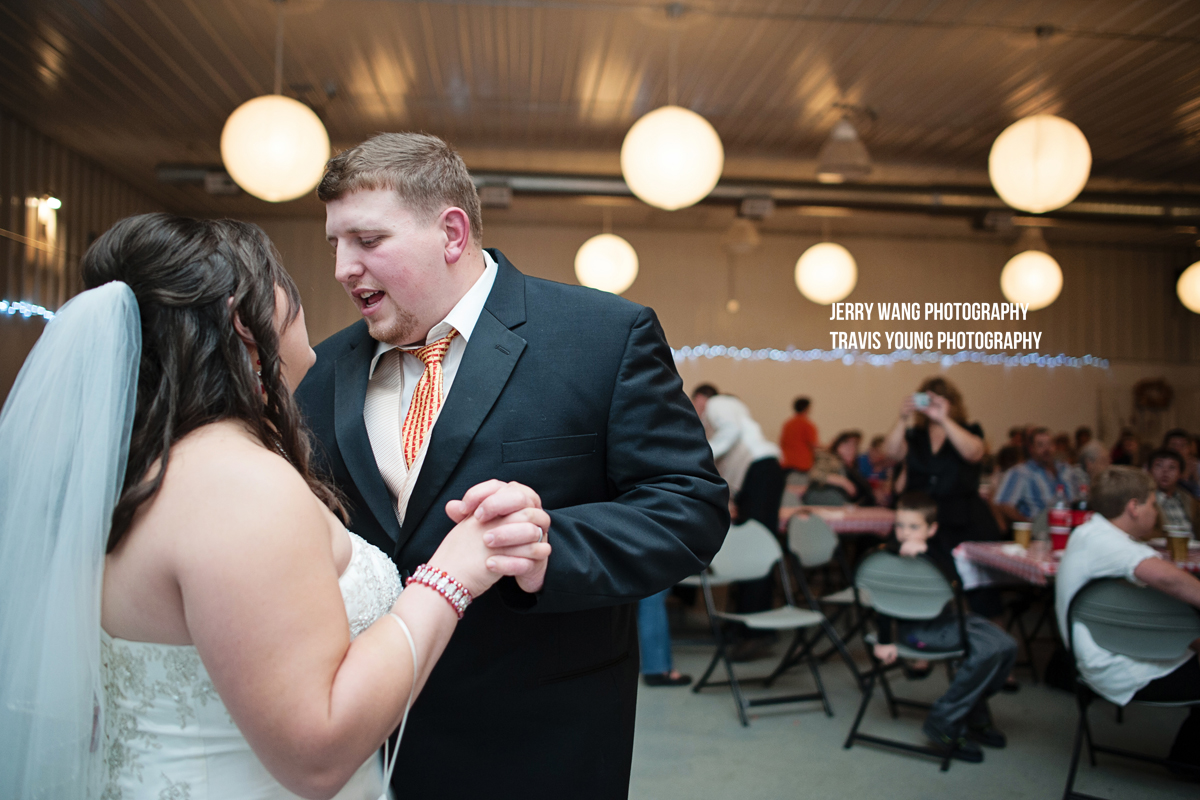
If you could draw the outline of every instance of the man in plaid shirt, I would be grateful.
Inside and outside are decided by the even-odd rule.
[[[1052,436],[1047,428],[1036,428],[1029,437],[1027,447],[1028,460],[1018,465],[1007,472],[995,497],[995,502],[1010,521],[1029,521],[1054,504],[1058,485],[1063,486],[1066,501],[1071,504],[1079,498],[1087,480],[1080,471],[1070,464],[1055,461]]]

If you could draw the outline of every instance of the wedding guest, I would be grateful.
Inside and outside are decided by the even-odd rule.
[[[1129,429],[1123,429],[1110,454],[1110,460],[1113,465],[1124,465],[1141,466],[1140,456],[1141,446],[1135,433]]]
[[[1056,460],[1052,436],[1047,428],[1035,428],[1030,435],[1026,461],[1008,472],[996,496],[996,503],[1010,521],[1029,521],[1055,504],[1058,487],[1063,487],[1064,500],[1069,504],[1079,499],[1082,480],[1080,471],[1066,463]]]
[[[1079,450],[1079,464],[1087,477],[1087,482],[1089,486],[1094,482],[1097,476],[1111,465],[1109,450],[1099,441],[1091,440]]]
[[[1077,453],[1086,445],[1093,440],[1093,432],[1091,428],[1087,426],[1079,426],[1074,433],[1074,446]]]
[[[672,589],[667,589],[638,602],[638,633],[642,680],[644,684],[651,687],[674,686],[687,686],[693,679],[673,668],[669,623],[665,602]]]
[[[933,703],[923,726],[923,733],[938,745],[952,748],[953,757],[972,763],[982,762],[984,755],[978,744],[999,748],[1006,747],[1006,736],[993,725],[987,699],[1002,689],[1016,659],[1017,645],[1010,635],[981,617],[971,614],[962,622],[967,638],[968,655],[959,665],[948,690]],[[947,544],[938,535],[937,506],[927,494],[908,492],[897,501],[896,526],[883,547],[903,557],[923,558],[938,568],[952,585],[960,582]],[[951,649],[961,646],[959,619],[955,610],[948,605],[936,619],[917,622],[897,621],[877,613],[878,641],[873,648],[873,655],[885,664],[892,664],[898,657],[896,640],[916,649]]]
[[[986,452],[982,427],[977,423],[968,422],[966,408],[959,390],[945,378],[933,377],[923,381],[917,392],[928,405],[916,406],[914,394],[904,397],[897,422],[885,437],[885,451],[890,458],[906,463],[906,492],[927,492],[937,504],[940,536],[949,551],[966,540],[999,540],[1001,536],[987,503],[979,496],[980,463]]]
[[[818,444],[818,429],[808,416],[812,401],[806,397],[797,397],[793,404],[794,415],[785,422],[780,435],[781,465],[785,471],[805,473],[812,467],[814,451]]]
[[[809,489],[806,493],[832,489],[841,495],[844,502],[862,506],[871,506],[876,504],[874,491],[870,483],[859,471],[857,464],[861,433],[857,431],[842,431],[833,441],[827,451],[819,453],[809,474]]]
[[[1091,519],[1073,530],[1056,575],[1056,612],[1060,630],[1067,632],[1067,612],[1075,594],[1095,578],[1119,578],[1163,592],[1200,609],[1200,580],[1159,556],[1145,541],[1153,536],[1158,516],[1155,481],[1142,470],[1116,465],[1099,474],[1091,487],[1090,502],[1095,512]],[[1157,702],[1200,701],[1200,665],[1194,652],[1166,660],[1141,660],[1108,651],[1096,644],[1083,623],[1076,622],[1071,633],[1076,665],[1089,686],[1109,701],[1122,706],[1134,699]],[[1190,765],[1200,766],[1200,705],[1194,705],[1178,730],[1168,758]],[[1200,641],[1192,644],[1192,651],[1200,647]]]
[[[1179,485],[1194,496],[1200,496],[1200,475],[1198,475],[1198,465],[1196,439],[1183,429],[1178,428],[1167,431],[1163,439],[1162,448],[1173,450],[1179,454],[1183,460],[1183,466],[1179,481]]]
[[[1148,460],[1148,469],[1156,487],[1156,503],[1159,511],[1154,533],[1155,536],[1165,536],[1167,528],[1182,528],[1193,532],[1200,505],[1196,498],[1179,485],[1179,480],[1184,464],[1183,458],[1174,450],[1162,448],[1151,453]]]

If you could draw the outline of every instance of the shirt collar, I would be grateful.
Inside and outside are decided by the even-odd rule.
[[[488,251],[483,249],[482,253],[485,263],[485,269],[475,283],[450,311],[443,320],[433,326],[426,337],[426,344],[433,343],[448,334],[451,328],[457,330],[465,345],[469,341],[498,274],[498,265]],[[395,349],[401,349],[394,345],[383,342],[377,342],[368,377],[372,377],[381,355]]]

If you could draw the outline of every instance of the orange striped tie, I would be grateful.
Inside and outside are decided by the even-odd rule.
[[[457,331],[452,329],[448,335],[431,344],[410,352],[425,363],[425,369],[416,385],[402,428],[402,445],[406,465],[411,468],[443,402],[443,377],[442,362]]]

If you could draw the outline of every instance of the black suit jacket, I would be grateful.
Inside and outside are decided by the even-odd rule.
[[[523,276],[497,251],[490,251],[500,268],[438,420],[401,529],[372,452],[362,414],[374,343],[361,320],[317,346],[318,360],[296,394],[319,444],[317,458],[350,500],[353,531],[390,553],[404,574],[429,558],[452,526],[443,506],[484,480],[520,481],[538,492],[553,521],[548,538],[553,547],[542,592],[529,596],[507,578],[471,605],[412,711],[393,781],[401,797],[519,796],[523,798],[611,798],[627,796],[638,667],[634,602],[701,570],[718,550],[728,528],[727,489],[714,467],[702,427],[683,390],[662,330],[651,310],[609,294]]]

